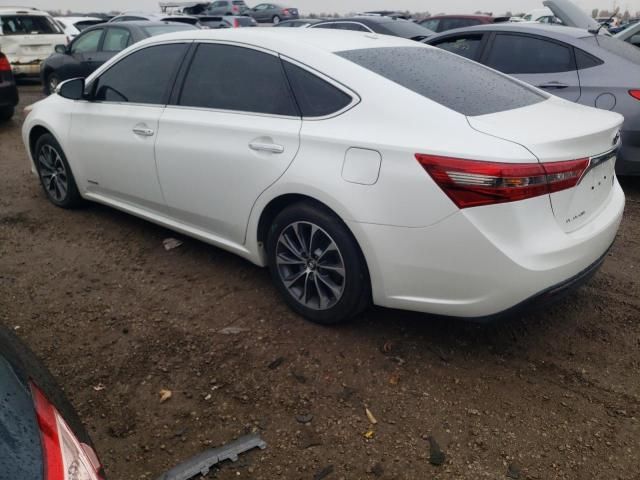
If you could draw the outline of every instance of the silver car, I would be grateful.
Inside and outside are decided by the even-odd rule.
[[[423,42],[477,61],[570,101],[620,113],[625,117],[622,133],[622,147],[618,157],[616,171],[621,175],[640,175],[640,81],[640,49],[610,36],[591,33],[585,29],[538,24],[517,23],[478,26],[451,30],[429,38]]]
[[[246,15],[250,9],[243,0],[218,0],[211,3],[206,10],[206,15]]]
[[[285,7],[275,4],[262,3],[252,8],[248,13],[251,16],[258,22],[263,23],[269,23],[278,24],[282,21],[287,20],[299,19],[299,13],[297,8]]]

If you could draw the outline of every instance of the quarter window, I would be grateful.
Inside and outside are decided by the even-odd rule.
[[[168,44],[145,48],[137,51],[127,56],[115,64],[105,72],[96,80],[94,98],[99,101],[114,102],[123,102],[165,105],[174,75],[188,47],[184,44]]]
[[[310,72],[290,63],[285,61],[283,63],[286,74],[292,87],[297,102],[303,117],[317,117],[329,115],[338,112],[351,103],[352,98],[348,95],[334,86]]]
[[[129,45],[130,37],[130,33],[128,30],[121,28],[109,28],[106,32],[102,50],[108,52],[118,52],[125,49]]]
[[[576,70],[571,50],[568,46],[534,37],[506,34],[497,34],[494,41],[486,62],[488,66],[507,74],[536,74],[566,72]]]
[[[279,57],[247,48],[226,45],[210,44],[200,44],[195,54],[184,83],[179,101],[179,105],[226,110],[288,116],[300,116],[287,82]]]
[[[73,43],[71,47],[71,53],[85,53],[96,52],[98,49],[99,43],[104,29],[98,29],[87,32],[76,39]]]

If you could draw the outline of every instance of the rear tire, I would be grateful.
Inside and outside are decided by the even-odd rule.
[[[275,15],[272,19],[272,23],[275,25],[279,24],[281,20],[281,18],[277,15]]]
[[[320,205],[310,202],[300,202],[285,208],[274,220],[269,231],[267,241],[268,264],[274,283],[289,306],[296,312],[307,319],[325,325],[341,323],[355,316],[371,304],[370,282],[365,260],[355,239],[344,223],[332,212]]]
[[[0,110],[0,122],[5,122],[10,120],[13,116],[15,112],[15,107],[11,106],[9,107],[1,107]]]
[[[34,152],[34,160],[41,184],[49,201],[55,205],[62,208],[69,209],[76,208],[84,203],[80,195],[72,172],[62,148],[56,140],[51,134],[47,133],[39,137],[35,145]]]

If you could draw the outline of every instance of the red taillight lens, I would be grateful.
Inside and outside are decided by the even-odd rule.
[[[11,71],[11,66],[8,60],[5,55],[1,54],[0,55],[0,71]]]
[[[283,9],[283,15],[289,15],[289,10],[287,9]]]
[[[234,19],[234,28],[236,28],[240,27],[240,24],[238,19]]]
[[[640,100],[640,90],[629,90],[629,94],[634,98],[637,100]]]
[[[92,448],[85,444],[80,443],[59,413],[37,386],[32,383],[31,387],[40,431],[44,457],[45,473],[44,480],[102,480],[99,473],[101,466]]]
[[[459,208],[464,208],[517,201],[551,193],[573,187],[577,184],[589,163],[589,158],[564,162],[515,164],[478,161],[421,154],[416,154],[416,159],[439,186]]]
[[[232,5],[232,11],[235,12],[239,12],[239,7],[234,5],[233,7]]]

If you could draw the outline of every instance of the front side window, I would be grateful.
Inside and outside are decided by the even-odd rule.
[[[321,24],[316,24],[311,26],[311,28],[315,28],[334,29],[338,29],[339,27],[337,23],[319,23]]]
[[[352,98],[344,92],[310,72],[288,62],[284,61],[283,63],[287,77],[293,89],[294,95],[303,117],[320,117],[329,115],[337,112],[341,110],[351,103]]]
[[[112,66],[95,81],[94,88],[94,99],[98,101],[113,102],[122,102],[165,105],[175,73],[188,47],[184,44],[167,44],[148,47],[137,51],[125,57]]]
[[[179,105],[205,108],[287,116],[299,116],[296,106],[283,71],[280,59],[273,55],[242,47],[214,44],[200,44],[197,49],[184,82],[179,101]]]
[[[494,41],[486,62],[488,66],[507,74],[536,74],[565,72],[576,70],[570,47],[562,44],[528,36],[508,34],[497,34]]]
[[[85,33],[78,37],[72,44],[71,49],[71,53],[75,54],[78,53],[87,53],[96,52],[98,49],[99,43],[104,29],[97,29]]]
[[[343,30],[356,31],[365,32],[369,32],[371,31],[364,26],[364,25],[356,23],[350,22],[343,22],[341,23],[336,23],[334,28],[336,29]]]
[[[548,96],[511,78],[493,71],[475,62],[439,49],[420,47],[383,47],[336,52],[338,55],[358,65],[414,92],[461,114],[471,116],[495,113],[527,106],[544,101]]]
[[[7,35],[19,35],[42,34],[57,34],[61,33],[60,29],[55,23],[52,18],[41,15],[9,15],[0,17],[2,30],[2,34]]]
[[[442,31],[444,31],[458,28],[462,28],[476,25],[480,24],[480,21],[476,19],[454,18],[447,19],[442,19]]]
[[[123,28],[109,28],[106,33],[105,36],[102,50],[106,52],[118,52],[124,50],[129,44],[131,35],[129,31]]]
[[[439,31],[438,28],[440,21],[439,19],[429,19],[419,23],[421,25],[426,28],[435,32]]]
[[[461,36],[449,37],[439,42],[432,44],[442,49],[470,59],[476,60],[479,55],[483,37],[483,35],[467,35]]]

